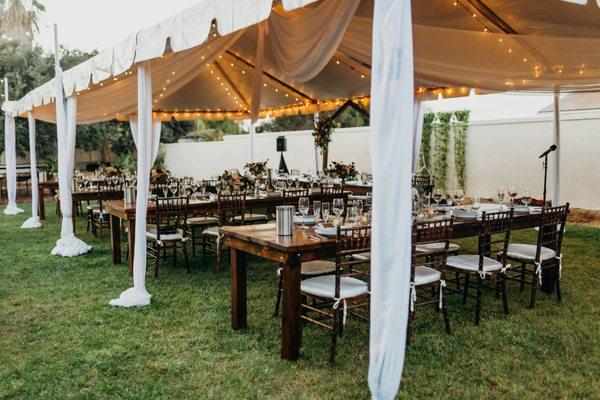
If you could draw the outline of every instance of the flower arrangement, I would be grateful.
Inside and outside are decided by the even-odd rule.
[[[315,128],[312,133],[316,147],[321,149],[325,154],[328,150],[328,147],[331,140],[332,133],[334,132],[334,123],[332,119],[326,116],[320,118]]]
[[[234,189],[245,190],[253,187],[254,183],[254,179],[248,174],[244,175],[236,170],[226,171],[218,178],[221,183],[221,189]]]
[[[335,162],[334,160],[331,164],[327,172],[332,177],[341,179],[343,183],[344,182],[349,179],[354,179],[358,176],[358,172],[356,168],[355,163],[353,162],[349,164],[345,164],[342,162]]]
[[[119,169],[116,168],[111,166],[106,166],[108,167],[104,167],[103,171],[102,171],[105,175],[110,176],[119,175],[120,173]]]
[[[246,164],[245,167],[246,171],[255,177],[256,177],[260,176],[266,173],[268,160],[267,160],[263,162],[258,162],[250,163]]]

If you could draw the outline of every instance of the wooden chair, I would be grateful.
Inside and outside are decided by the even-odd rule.
[[[235,221],[237,225],[245,225],[245,218],[246,214],[245,209],[246,195],[242,194],[224,195],[219,193],[217,198],[218,220],[218,225],[204,229],[202,233],[202,240],[203,258],[206,259],[207,252],[211,252],[216,254],[216,269],[218,273],[220,270],[222,247],[221,241],[222,236],[219,232],[220,227],[231,224]]]
[[[338,227],[336,242],[336,252],[335,273],[306,279],[301,282],[301,293],[304,298],[301,308],[303,321],[316,324],[332,332],[329,356],[330,365],[334,363],[337,342],[337,338],[341,335],[348,313],[368,321],[369,298],[370,286],[368,269],[358,269],[354,267],[365,262],[352,259],[351,255],[369,252],[371,245],[371,227],[364,227],[342,228]],[[365,313],[357,313],[357,309],[366,309]],[[328,319],[332,320],[331,324],[326,323]],[[314,301],[309,305],[309,298]]]
[[[443,289],[446,285],[445,271],[447,258],[450,251],[450,240],[453,229],[453,219],[443,221],[414,223],[413,227],[412,240],[412,256],[410,290],[410,300],[407,341],[411,339],[415,311],[417,307],[433,305],[442,310],[446,332],[451,334],[451,330],[446,306],[443,302]],[[439,257],[434,258],[427,256],[418,251],[418,246],[433,243],[444,244]],[[424,289],[417,292],[418,287]]]
[[[342,195],[344,194],[344,190],[343,186],[333,187],[325,187],[322,183],[320,186],[321,195]]]
[[[309,193],[309,188],[289,188],[283,190],[283,205],[292,205],[297,206],[300,198],[303,197],[308,197]]]
[[[104,230],[109,230],[110,220],[109,215],[104,206],[104,201],[108,198],[110,193],[119,191],[121,187],[117,187],[106,182],[98,182],[97,203],[95,206],[88,206],[88,219],[91,212],[92,232],[96,237],[102,238]]]
[[[476,291],[477,289],[476,299],[475,322],[479,326],[482,300],[482,290],[487,277],[491,276],[496,288],[497,298],[501,287],[503,302],[503,307],[505,314],[509,314],[508,301],[506,290],[506,271],[510,266],[507,262],[507,252],[511,233],[514,209],[508,211],[483,213],[478,240],[478,255],[462,255],[447,257],[447,267],[457,272],[457,289],[460,289],[459,285],[461,274],[464,275],[463,304],[466,304],[470,283],[470,278],[473,274],[477,280]],[[497,255],[496,259],[492,258],[492,254]]]
[[[154,199],[156,206],[156,216],[147,227],[146,238],[147,236],[147,253],[150,258],[154,258],[155,262],[155,269],[154,276],[157,278],[160,261],[160,259],[167,259],[169,250],[173,251],[172,256],[174,265],[176,265],[177,259],[177,251],[181,250],[183,254],[187,271],[190,272],[190,268],[187,250],[187,235],[185,227],[188,213],[189,199],[186,197],[158,197]]]
[[[412,186],[418,190],[419,192],[424,194],[428,196],[431,195],[431,192],[433,185],[432,185],[430,176],[426,175],[414,175],[412,181]]]
[[[542,208],[536,244],[527,244],[513,243],[509,244],[507,252],[507,259],[519,264],[520,268],[511,268],[508,279],[520,282],[520,291],[524,292],[525,284],[531,285],[530,309],[535,307],[538,282],[541,286],[543,272],[549,270],[553,281],[558,301],[561,301],[560,281],[562,269],[562,244],[570,203],[563,206]],[[531,276],[531,281],[526,281],[527,276]]]

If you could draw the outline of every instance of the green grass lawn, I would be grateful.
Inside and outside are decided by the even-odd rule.
[[[139,309],[111,308],[107,302],[132,284],[125,266],[112,266],[109,239],[100,240],[87,233],[81,217],[78,236],[94,247],[90,254],[69,260],[49,255],[61,228],[49,206],[49,219],[40,230],[20,230],[20,225],[28,216],[0,217],[0,398],[132,398],[265,399],[365,399],[369,397],[366,377],[368,365],[368,325],[351,320],[339,344],[336,367],[330,368],[327,362],[329,334],[313,325],[305,329],[300,361],[291,364],[279,358],[280,320],[271,317],[276,291],[276,266],[252,258],[248,276],[249,328],[239,333],[230,329],[230,302],[228,262],[217,275],[210,258],[204,265],[201,258],[193,259],[193,274],[187,275],[183,266],[163,268],[157,280],[148,272],[147,287],[153,297],[152,306]],[[527,309],[528,295],[519,293],[517,284],[509,284],[510,316],[503,315],[501,301],[486,293],[480,328],[472,324],[474,304],[462,307],[457,299],[448,299],[453,335],[445,335],[441,315],[426,309],[417,314],[413,341],[408,350],[400,399],[456,398],[515,399],[547,399],[600,398],[600,229],[568,226],[564,248],[563,303],[558,305],[555,298],[540,293],[536,310]],[[534,240],[532,232],[519,232],[513,236],[519,240]],[[473,250],[471,241],[462,244]]]

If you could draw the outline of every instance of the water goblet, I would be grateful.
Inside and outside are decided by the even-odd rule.
[[[321,208],[321,201],[314,201],[313,204],[313,213],[315,217],[315,218],[317,222],[320,218]]]
[[[300,197],[298,205],[298,209],[300,212],[303,218],[302,227],[302,229],[308,229],[305,225],[306,215],[307,217],[310,207],[310,201],[308,197]]]
[[[436,209],[440,208],[439,207],[439,204],[442,199],[442,197],[443,193],[441,188],[435,188],[433,198],[436,203]]]
[[[502,204],[503,206],[506,193],[504,188],[498,188],[497,195],[498,193],[498,198],[500,202],[501,206]]]
[[[515,202],[515,199],[518,193],[517,189],[515,185],[511,185],[508,190],[508,193],[511,199],[511,202],[514,206]]]
[[[531,202],[531,195],[529,191],[524,191],[521,198],[521,203],[526,206],[528,207]]]
[[[321,210],[323,218],[324,221],[327,222],[327,220],[330,214],[330,204],[329,202],[325,202],[323,203],[322,204],[322,210]]]

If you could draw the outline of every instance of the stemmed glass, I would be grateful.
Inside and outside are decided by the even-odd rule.
[[[173,197],[174,197],[178,190],[178,183],[174,181],[169,184],[169,188],[171,192]]]
[[[503,206],[506,193],[504,188],[498,188],[498,199],[499,199],[501,206],[502,204]]]
[[[521,200],[522,204],[528,207],[531,202],[531,195],[529,191],[524,191],[522,195]]]
[[[518,193],[515,185],[511,185],[508,191],[508,193],[511,199],[511,202],[514,206],[515,202],[515,199]]]
[[[310,207],[310,201],[308,197],[300,197],[298,205],[298,209],[303,217],[302,228],[303,229],[308,229],[305,225],[306,217],[308,214]]]
[[[329,202],[326,202],[322,203],[322,213],[323,219],[326,223],[330,213],[330,204]]]
[[[436,209],[439,209],[439,204],[442,199],[443,193],[441,188],[435,188],[433,197],[435,202],[436,202]]]
[[[314,201],[313,204],[313,213],[315,217],[316,222],[317,221],[320,219],[321,207],[321,201]]]
[[[446,203],[448,207],[452,207],[454,202],[454,192],[450,190],[446,192]]]
[[[297,176],[294,180],[294,184],[296,189],[299,189],[300,187],[300,180]]]
[[[456,189],[454,193],[455,202],[457,203],[457,207],[461,205],[463,200],[464,200],[464,190],[462,189]]]
[[[339,224],[339,220],[344,211],[344,199],[340,198],[337,198],[333,199],[333,211],[337,218]]]
[[[480,209],[481,206],[480,201],[480,197],[478,196],[473,196],[472,199],[472,204],[471,208],[476,211]]]
[[[169,191],[169,186],[167,184],[163,184],[161,188],[163,193],[163,197],[168,197]]]

